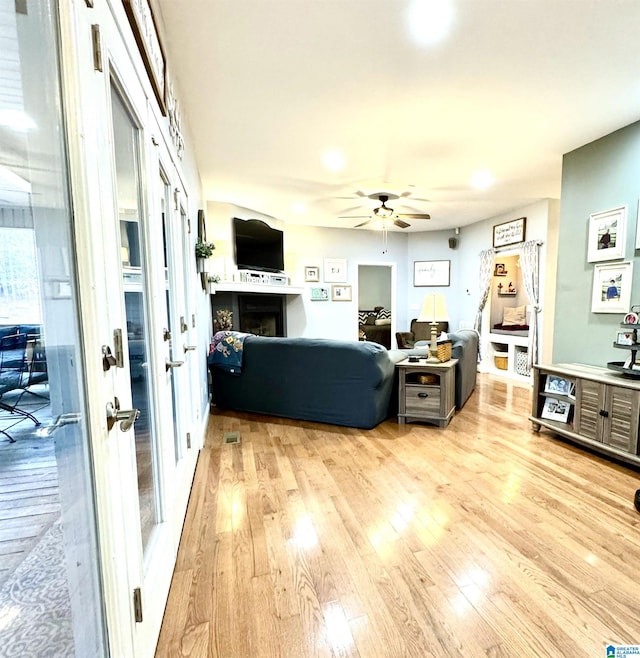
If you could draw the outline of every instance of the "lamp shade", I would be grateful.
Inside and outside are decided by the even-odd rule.
[[[445,296],[441,293],[432,293],[425,296],[420,314],[417,321],[424,322],[444,322],[449,320]]]

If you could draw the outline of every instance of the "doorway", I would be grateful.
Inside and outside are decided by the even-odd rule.
[[[358,263],[357,303],[358,315],[358,334],[359,340],[375,342],[389,349],[396,346],[395,336],[396,328],[396,268],[394,263]]]

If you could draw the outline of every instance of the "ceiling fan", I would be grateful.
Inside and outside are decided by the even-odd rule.
[[[373,215],[369,215],[341,217],[339,218],[353,219],[366,218],[368,220],[354,227],[359,228],[376,221],[383,219],[383,227],[386,223],[385,219],[390,223],[403,229],[411,225],[402,219],[430,219],[430,215],[426,213],[397,213],[394,209],[387,206],[387,201],[401,198],[396,194],[387,192],[383,193],[376,192],[365,196],[380,201],[381,205],[373,209]]]

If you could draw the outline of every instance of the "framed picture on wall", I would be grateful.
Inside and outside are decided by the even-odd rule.
[[[589,220],[588,251],[587,262],[597,262],[624,258],[626,231],[626,220],[627,210],[626,205],[609,210],[591,214]]]
[[[352,301],[352,289],[351,285],[333,285],[331,289],[331,297],[332,301]]]
[[[327,288],[318,287],[314,287],[310,289],[310,297],[311,301],[329,301],[329,293]]]
[[[493,248],[502,247],[523,242],[525,241],[526,221],[526,216],[493,226]]]
[[[594,266],[592,298],[592,313],[616,313],[625,314],[629,310],[631,298],[632,274],[632,262],[627,262]]]
[[[319,268],[316,266],[305,266],[305,282],[320,282],[320,277]]]
[[[324,258],[324,281],[327,282],[338,283],[347,281],[347,263],[346,259],[342,259]]]
[[[414,279],[413,283],[414,287],[445,286],[450,286],[450,260],[434,260],[430,261],[414,261]]]

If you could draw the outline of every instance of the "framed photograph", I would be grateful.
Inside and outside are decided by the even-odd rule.
[[[558,393],[564,395],[570,395],[573,389],[574,384],[571,381],[561,377],[547,374],[544,391],[546,393]]]
[[[640,199],[639,197],[638,206],[638,211],[636,223],[636,230],[635,249],[638,250],[640,249]]]
[[[347,280],[347,263],[346,259],[338,259],[324,258],[324,281],[333,283],[346,282]]]
[[[352,285],[333,285],[331,289],[331,297],[332,301],[352,301]]]
[[[443,286],[450,286],[450,260],[434,260],[432,261],[414,261],[414,276],[413,283],[414,287]]]
[[[547,397],[545,400],[542,412],[540,417],[547,419],[565,423],[568,422],[571,403]]]
[[[329,301],[329,292],[327,288],[318,287],[314,287],[310,289],[310,297],[311,301]]]
[[[506,264],[502,263],[495,263],[494,274],[494,276],[507,276]]]
[[[627,262],[594,266],[592,298],[592,313],[613,313],[626,314],[630,307],[632,280],[632,262]]]
[[[320,282],[320,277],[319,268],[316,266],[305,266],[305,282]]]
[[[630,346],[635,344],[637,336],[637,330],[617,330],[616,343],[620,345]]]
[[[591,214],[589,220],[588,252],[587,257],[587,262],[597,262],[624,258],[626,230],[626,220],[627,210],[626,205],[618,208]]]
[[[526,217],[523,217],[493,226],[493,247],[501,247],[510,245],[520,243],[525,241],[526,222]]]

